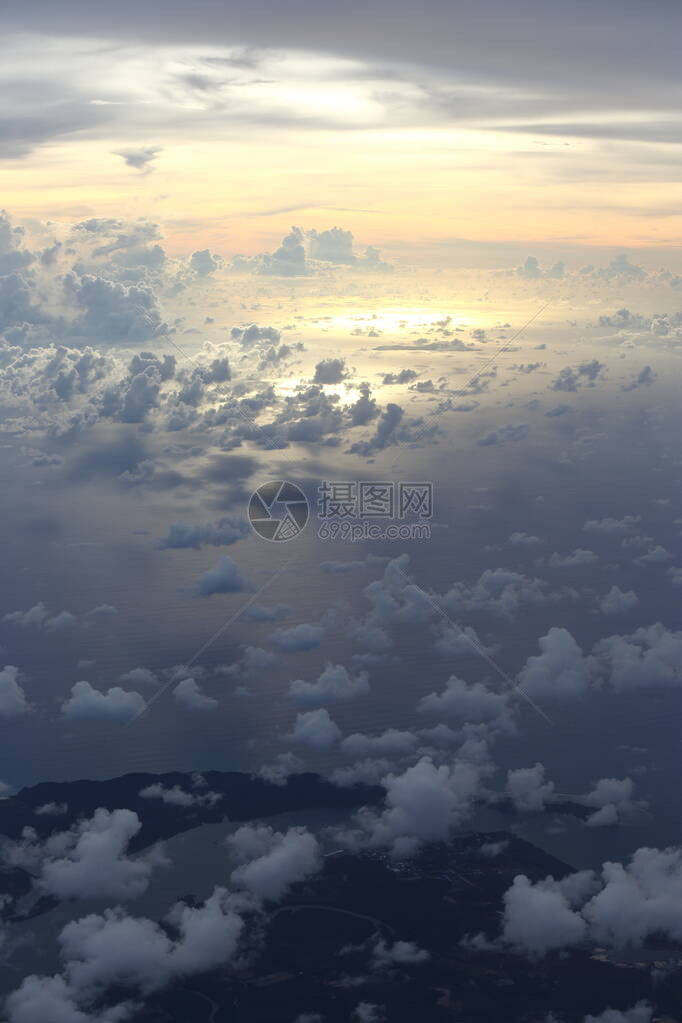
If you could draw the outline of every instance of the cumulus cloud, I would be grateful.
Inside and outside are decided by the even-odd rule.
[[[282,652],[292,652],[310,650],[319,646],[324,636],[324,630],[323,626],[304,623],[285,629],[280,629],[270,635],[270,643],[278,650]]]
[[[227,892],[224,888],[217,888],[201,906],[176,905],[167,916],[163,926],[147,918],[129,916],[119,907],[83,917],[67,924],[59,934],[61,958],[65,961],[63,973],[52,977],[28,976],[6,1001],[10,1023],[42,1023],[47,1019],[66,1023],[119,1023],[130,1018],[136,1009],[135,1002],[123,1002],[110,1009],[94,1008],[109,991],[125,989],[142,995],[161,990],[174,981],[224,965],[235,959],[244,927],[244,899]]]
[[[380,813],[366,809],[356,814],[357,829],[345,836],[346,842],[388,847],[393,856],[402,857],[413,855],[423,841],[446,840],[451,829],[467,818],[479,789],[481,778],[481,769],[468,761],[456,761],[452,764],[436,766],[431,758],[426,756],[400,774],[389,774],[382,782],[386,790],[385,802],[386,808]]]
[[[448,610],[455,614],[460,614],[464,611],[485,611],[511,618],[525,605],[540,604],[545,602],[545,585],[540,579],[527,577],[520,573],[500,567],[496,569],[486,569],[473,585],[457,582],[442,598]]]
[[[593,658],[584,657],[581,649],[571,635],[566,629],[554,627],[543,637],[538,640],[542,654],[529,658],[518,677],[518,682],[525,692],[534,698],[551,697],[573,697],[581,695],[586,691],[595,673],[596,665]]]
[[[224,556],[217,561],[215,565],[200,576],[195,585],[196,592],[203,597],[208,597],[218,594],[232,593],[242,591],[246,584],[239,567],[230,556]]]
[[[493,692],[481,683],[470,684],[453,675],[446,684],[445,690],[439,694],[434,692],[422,698],[418,705],[419,712],[439,714],[465,721],[476,723],[498,721],[508,716],[509,710],[507,695]]]
[[[587,923],[573,907],[576,901],[592,891],[594,881],[590,872],[573,875],[570,881],[556,881],[550,877],[533,885],[525,875],[518,875],[505,894],[502,933],[503,940],[519,951],[532,957],[545,955],[550,951],[568,948],[584,942],[588,929]]]
[[[316,682],[309,682],[299,679],[292,682],[289,688],[289,696],[296,702],[312,706],[319,706],[346,701],[362,695],[367,695],[370,690],[369,681],[367,672],[360,672],[354,675],[350,674],[346,667],[328,662]]]
[[[12,665],[6,665],[0,672],[0,716],[11,717],[24,714],[31,709],[25,693],[19,682],[19,669]]]
[[[82,898],[98,898],[129,899],[137,897],[147,889],[154,869],[166,862],[158,850],[133,858],[127,855],[128,845],[141,829],[141,823],[136,813],[127,809],[107,810],[99,807],[91,818],[80,821],[67,831],[53,833],[42,844],[30,828],[24,829],[21,841],[6,844],[3,850],[4,860],[14,863],[30,864],[37,873],[36,884],[46,892],[61,899]]]
[[[522,952],[533,956],[576,945],[587,939],[603,945],[618,947],[627,945],[640,946],[652,935],[662,935],[678,942],[682,936],[682,923],[677,909],[682,890],[682,850],[677,848],[657,849],[643,847],[636,851],[627,865],[616,862],[604,862],[601,872],[583,871],[571,874],[559,881],[551,877],[535,883],[523,875],[518,875],[504,896],[503,939]]]
[[[292,742],[318,750],[328,749],[336,743],[341,736],[340,729],[330,716],[328,712],[324,707],[316,710],[298,713],[292,730],[287,737]]]
[[[539,812],[544,810],[547,801],[551,799],[555,792],[554,783],[545,780],[545,766],[537,762],[533,767],[510,770],[507,775],[506,791],[515,809],[521,812]]]
[[[226,840],[231,856],[239,865],[231,872],[231,881],[237,887],[246,889],[259,899],[277,901],[288,892],[291,886],[318,872],[321,868],[322,860],[319,845],[315,837],[303,827],[291,827],[285,833],[273,831],[272,827],[245,825]]]
[[[117,686],[109,688],[105,693],[95,689],[88,681],[79,681],[72,687],[70,696],[63,703],[61,709],[65,717],[74,720],[105,720],[122,722],[130,720],[136,716],[144,709],[145,703],[144,699],[137,691],[126,691]]]
[[[205,694],[202,690],[200,686],[194,678],[189,677],[181,680],[173,690],[173,696],[176,702],[187,709],[201,711],[207,711],[215,709],[218,705],[218,700]]]
[[[639,599],[634,591],[624,591],[614,584],[611,589],[601,600],[599,605],[600,609],[604,614],[611,615],[626,613],[639,605]]]
[[[354,733],[345,737],[341,743],[341,749],[344,754],[351,757],[400,756],[412,753],[417,745],[418,739],[414,733],[393,728],[389,728],[376,735],[370,735],[363,733]]]
[[[317,363],[315,367],[314,382],[321,384],[334,384],[342,382],[347,375],[345,360],[341,358],[329,358]]]

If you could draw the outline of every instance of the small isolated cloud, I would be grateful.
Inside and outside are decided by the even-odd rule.
[[[211,710],[218,706],[219,701],[205,694],[195,679],[190,677],[181,680],[173,690],[174,699],[181,705],[186,708],[191,710],[206,711]]]
[[[634,591],[624,591],[614,584],[611,589],[602,599],[599,605],[600,609],[604,614],[615,615],[628,612],[639,605],[639,599]]]
[[[325,750],[333,746],[341,737],[341,731],[331,717],[326,709],[322,708],[298,714],[293,728],[287,737],[291,742],[317,750]]]
[[[551,555],[547,562],[550,567],[569,568],[592,564],[598,561],[599,557],[593,551],[581,548],[578,548],[566,555],[562,555],[556,552]]]
[[[145,174],[150,173],[153,169],[152,164],[156,159],[162,148],[157,146],[146,146],[144,147],[134,147],[116,151],[115,155],[120,156],[124,161],[127,166],[140,172]]]
[[[245,589],[245,582],[239,567],[230,556],[225,556],[218,560],[212,569],[210,569],[200,576],[195,585],[196,592],[203,597],[209,597],[213,595],[240,592]]]
[[[139,693],[134,691],[126,691],[117,686],[111,688],[104,693],[96,689],[87,681],[79,681],[72,687],[70,697],[61,705],[62,714],[67,718],[74,720],[105,720],[121,722],[131,720],[144,709],[145,701]]]
[[[159,801],[168,806],[192,808],[193,807],[212,807],[222,800],[222,794],[213,792],[188,792],[178,785],[167,787],[160,783],[155,783],[140,790],[139,794],[142,798]]]
[[[314,383],[325,384],[336,384],[342,382],[347,375],[345,360],[341,358],[329,358],[316,364],[314,378]]]
[[[311,650],[319,646],[324,635],[324,630],[323,626],[304,623],[289,628],[278,630],[270,636],[270,642],[274,647],[282,652],[290,652]]]

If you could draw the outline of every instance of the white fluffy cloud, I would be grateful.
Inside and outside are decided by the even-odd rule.
[[[543,637],[538,640],[542,654],[530,658],[518,677],[519,684],[527,694],[534,698],[551,697],[574,697],[585,693],[594,674],[595,667],[592,659],[584,657],[582,651],[572,636],[566,629],[554,627]]]
[[[173,690],[173,696],[177,703],[190,710],[205,711],[212,710],[218,706],[219,701],[205,694],[195,679],[190,677],[183,679],[177,684]]]
[[[36,884],[48,893],[62,899],[77,898],[101,898],[128,899],[137,897],[147,889],[154,868],[165,862],[163,856],[156,850],[133,859],[127,856],[128,845],[141,829],[141,823],[136,813],[127,809],[107,810],[100,807],[91,818],[80,821],[67,831],[54,833],[41,843],[32,829],[25,829],[20,842],[8,842],[3,849],[3,858],[12,863],[31,864],[37,875]]]
[[[446,840],[453,827],[465,820],[480,789],[481,771],[476,765],[466,761],[457,761],[450,765],[436,765],[431,758],[426,756],[400,774],[389,774],[382,782],[386,790],[386,808],[380,813],[366,809],[356,815],[358,830],[346,836],[348,841],[389,847],[393,856],[408,856],[414,853],[422,841]]]
[[[508,695],[494,692],[479,682],[471,684],[453,675],[448,681],[442,693],[433,692],[422,698],[418,706],[420,712],[437,714],[467,722],[475,723],[497,721],[508,717],[509,711]]]
[[[328,749],[336,743],[341,736],[340,729],[330,716],[328,711],[322,707],[316,710],[298,713],[294,726],[288,737],[292,742],[318,750]]]
[[[679,848],[657,849],[643,847],[636,851],[627,865],[615,862],[604,862],[600,875],[590,871],[581,871],[558,881],[550,877],[535,883],[523,875],[518,875],[504,896],[503,940],[529,955],[543,955],[552,950],[570,947],[588,939],[606,946],[642,945],[651,935],[662,934],[675,941],[682,940],[682,920],[679,909],[682,892],[682,852]]]
[[[201,596],[208,597],[217,594],[240,592],[244,589],[245,583],[239,566],[227,555],[217,561],[215,565],[200,576],[196,583],[196,590]]]
[[[145,703],[144,698],[136,691],[126,691],[119,687],[112,687],[105,693],[95,689],[88,681],[79,681],[71,688],[71,694],[62,705],[62,714],[67,718],[74,720],[94,720],[127,721],[132,719],[144,709]]]
[[[284,833],[274,831],[271,827],[246,825],[238,829],[227,841],[230,852],[239,865],[232,871],[231,880],[235,886],[246,889],[259,899],[279,900],[293,884],[304,880],[319,870],[322,864],[320,849],[316,837],[302,827],[291,827]]]
[[[544,809],[547,801],[551,799],[555,791],[554,783],[545,780],[545,767],[540,763],[536,763],[533,767],[510,770],[507,775],[506,791],[515,809],[521,812],[539,812]]]

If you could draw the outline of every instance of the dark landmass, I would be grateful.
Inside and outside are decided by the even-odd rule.
[[[157,842],[208,823],[217,823],[226,817],[233,821],[242,822],[292,811],[324,808],[349,809],[382,801],[384,793],[383,788],[360,785],[341,789],[313,773],[293,774],[283,786],[244,773],[207,771],[201,775],[205,783],[196,787],[196,776],[177,772],[159,775],[136,773],[101,781],[82,780],[63,783],[43,783],[27,788],[0,802],[0,836],[19,840],[25,827],[31,827],[41,839],[67,829],[81,819],[91,817],[99,807],[111,810],[127,808],[137,813],[143,826],[128,847],[133,854]],[[16,918],[18,901],[32,888],[31,874],[20,868],[0,867],[0,919],[11,920]],[[166,789],[177,787],[198,797],[216,792],[222,797],[214,804],[173,805],[156,798],[144,798],[139,793],[152,784],[161,784]],[[43,897],[32,905],[29,916],[36,916],[52,908],[57,902],[50,897]],[[64,813],[36,813],[37,808],[51,805],[67,807]]]
[[[476,948],[465,939],[481,933],[491,938],[499,934],[504,893],[519,872],[536,881],[550,874],[559,879],[573,868],[529,843],[507,832],[461,834],[450,842],[428,845],[410,861],[393,861],[383,853],[331,852],[318,876],[294,888],[288,897],[255,923],[248,956],[238,969],[230,967],[192,978],[149,998],[134,1018],[142,1023],[291,1023],[301,1014],[318,1014],[328,1023],[348,1023],[360,1001],[383,1006],[384,1019],[401,1023],[542,1023],[551,1011],[567,1023],[581,1023],[587,1013],[598,1014],[608,1006],[624,1009],[646,998],[672,1019],[682,1019],[682,988],[679,968],[663,974],[654,988],[649,970],[590,957],[592,949],[581,949],[533,963],[502,948]],[[243,773],[202,772],[203,783],[189,774],[130,774],[113,780],[39,784],[0,802],[0,834],[17,839],[28,825],[42,838],[93,814],[97,808],[129,808],[137,812],[143,826],[132,844],[135,851],[206,823],[255,820],[290,811],[326,808],[346,810],[383,801],[382,787],[339,788],[313,774],[294,775],[282,786]],[[409,941],[430,953],[425,961],[378,968],[371,955],[378,941]],[[31,890],[32,876],[19,868],[0,869],[0,900],[6,920],[13,918],[16,902]],[[180,806],[140,796],[140,791],[155,783],[200,795],[212,792],[222,797],[212,804]],[[548,810],[583,816],[587,808],[562,802]],[[66,813],[36,813],[36,809],[51,804],[68,806]],[[45,898],[32,905],[32,916],[49,909],[53,901]],[[125,1000],[131,992],[121,991],[106,998],[109,1005]],[[503,801],[496,807],[512,813],[514,808]]]
[[[654,985],[648,971],[593,959],[588,948],[533,963],[502,949],[480,950],[461,943],[466,936],[484,932],[491,938],[499,933],[503,894],[520,872],[537,881],[549,874],[559,878],[572,868],[519,838],[503,832],[460,836],[449,843],[427,846],[415,860],[395,863],[382,854],[329,854],[321,874],[298,888],[269,914],[265,941],[243,971],[214,971],[152,998],[139,1016],[140,1023],[232,1023],[293,1023],[302,1013],[319,1014],[326,1023],[348,1023],[360,1001],[383,1006],[387,1022],[407,1023],[543,1023],[550,1011],[569,1023],[581,1023],[586,1013],[599,1014],[608,1006],[625,1009],[646,998],[672,1018],[682,1018],[682,995],[679,970]],[[379,970],[372,963],[372,949],[378,939],[410,941],[430,953],[427,961]],[[481,850],[491,843],[501,843],[500,852],[492,858]]]
[[[245,773],[208,771],[200,773],[206,784],[197,788],[193,775],[176,772],[158,775],[135,773],[104,781],[81,780],[63,783],[40,783],[0,802],[0,835],[18,839],[24,827],[32,827],[41,839],[56,831],[64,831],[81,818],[90,817],[100,806],[109,810],[127,808],[137,813],[142,823],[141,830],[130,843],[130,852],[138,851],[156,842],[207,823],[216,823],[225,818],[235,821],[247,821],[290,811],[325,808],[348,809],[380,802],[385,793],[382,787],[361,785],[341,788],[312,773],[292,774],[284,785],[278,785]],[[223,797],[212,805],[180,806],[141,796],[140,791],[157,783],[168,789],[177,787],[199,798],[210,791]],[[36,809],[51,804],[68,806],[66,813],[36,815]]]

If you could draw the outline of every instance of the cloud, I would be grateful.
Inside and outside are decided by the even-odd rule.
[[[149,669],[141,667],[137,667],[125,673],[120,676],[120,681],[124,683],[136,686],[137,685],[156,687],[159,685],[159,680],[155,674]]]
[[[194,678],[185,678],[179,682],[173,691],[173,696],[177,703],[189,710],[207,711],[215,709],[218,705],[218,700],[206,695]]]
[[[534,698],[576,697],[585,693],[596,672],[596,663],[593,658],[584,657],[581,649],[568,631],[562,628],[553,627],[538,641],[542,654],[529,658],[518,677],[518,683],[528,695]]]
[[[130,1001],[117,1004],[115,1008],[90,1010],[110,989],[118,995],[122,989],[143,994],[161,990],[176,980],[224,966],[235,958],[244,926],[244,898],[229,893],[223,888],[215,888],[213,894],[200,906],[188,906],[179,902],[164,919],[164,927],[147,918],[129,916],[119,907],[71,921],[59,933],[60,954],[65,961],[63,974],[50,977],[28,976],[6,1000],[10,1023],[42,1023],[47,1019],[62,1023],[119,1023],[130,1018],[138,1007]]]
[[[99,340],[109,343],[147,341],[165,333],[168,327],[162,322],[156,297],[149,288],[132,284],[128,286],[88,273],[79,278],[71,272],[65,279],[64,285],[66,294],[75,304],[80,313],[69,328],[72,337]]]
[[[599,606],[601,611],[605,614],[614,615],[626,613],[639,605],[639,599],[634,591],[624,591],[614,584],[611,589],[601,600]]]
[[[213,568],[208,570],[200,576],[195,585],[196,592],[203,597],[208,597],[218,594],[232,593],[244,591],[246,585],[239,566],[228,556],[224,556],[217,561]]]
[[[6,665],[0,672],[0,716],[13,717],[24,714],[31,709],[25,693],[19,682],[19,669],[12,665]]]
[[[532,767],[513,770],[508,771],[505,791],[511,800],[514,808],[520,812],[540,812],[544,809],[547,802],[553,797],[555,790],[554,784],[545,780],[545,768],[541,763],[537,763]]]
[[[79,681],[73,685],[70,696],[61,706],[63,716],[73,720],[106,720],[122,722],[130,720],[142,711],[145,705],[144,697],[134,691],[125,691],[117,685],[104,692],[94,689],[88,681]]]
[[[388,403],[385,409],[380,415],[374,435],[367,440],[355,442],[349,449],[350,453],[357,454],[363,457],[368,457],[388,447],[399,443],[418,444],[434,441],[437,437],[440,431],[438,427],[423,427],[421,419],[405,420],[403,408],[395,403]]]
[[[142,856],[128,857],[127,852],[130,842],[139,832],[142,826],[137,814],[127,809],[108,810],[99,807],[91,818],[80,821],[66,832],[53,832],[41,845],[32,829],[25,829],[21,841],[5,844],[3,855],[8,862],[30,864],[37,875],[36,884],[47,893],[61,899],[84,898],[109,898],[120,900],[135,898],[147,890],[154,869],[166,862],[157,849]]]
[[[411,732],[390,728],[376,735],[370,735],[363,733],[354,733],[344,738],[341,743],[341,749],[344,754],[351,757],[382,756],[399,756],[408,755],[414,751],[418,741],[417,736]]]
[[[341,358],[329,358],[316,364],[315,369],[314,382],[321,384],[336,384],[341,382],[347,375],[345,360]]]
[[[609,684],[616,691],[626,691],[640,686],[677,685],[682,682],[682,632],[673,632],[667,629],[659,622],[651,626],[638,628],[634,633],[624,636],[616,635],[600,640],[595,646],[593,652],[600,661],[606,673]]]
[[[126,165],[145,174],[150,172],[154,169],[151,165],[156,159],[158,155],[162,150],[159,146],[146,146],[144,147],[130,148],[118,151],[115,155],[122,157]]]
[[[178,785],[169,788],[160,783],[154,783],[140,790],[139,794],[141,798],[158,800],[166,805],[178,807],[212,807],[222,800],[222,795],[214,792],[188,792]]]
[[[380,814],[366,809],[356,815],[357,830],[345,836],[347,841],[374,846],[387,846],[394,857],[413,856],[422,841],[443,841],[447,839],[451,829],[459,825],[468,817],[479,788],[481,776],[480,769],[467,761],[458,761],[449,766],[445,764],[437,766],[430,757],[426,756],[400,774],[390,774],[382,781],[386,791],[386,807]]]
[[[336,227],[320,231],[293,226],[275,251],[261,253],[255,256],[247,257],[240,255],[233,257],[230,267],[237,272],[254,272],[261,275],[281,277],[303,277],[326,271],[335,266],[371,273],[390,273],[394,267],[382,259],[379,249],[371,245],[365,248],[364,255],[358,256],[354,250],[354,237],[352,232]]]
[[[310,650],[319,646],[323,638],[325,630],[322,626],[304,623],[289,628],[280,629],[270,635],[269,641],[278,650],[284,652],[292,652]]]
[[[341,736],[341,731],[331,717],[326,709],[322,708],[298,714],[292,731],[287,737],[292,742],[318,750],[328,749],[334,745]]]
[[[578,548],[568,554],[563,556],[556,552],[551,555],[547,562],[550,567],[569,568],[592,564],[599,560],[599,557],[592,551],[582,548]]]
[[[373,969],[390,969],[396,966],[412,966],[428,961],[431,957],[427,950],[419,948],[414,942],[404,941],[397,941],[390,945],[382,938],[378,938],[372,950],[371,963]]]
[[[495,693],[480,683],[470,684],[454,675],[447,681],[445,690],[439,694],[433,692],[422,698],[417,706],[420,713],[431,713],[472,723],[493,722],[510,727],[508,696],[504,694]]]
[[[590,533],[621,536],[630,533],[636,529],[641,521],[641,516],[626,515],[621,519],[617,519],[610,517],[599,520],[587,520],[582,527],[584,531]]]
[[[444,606],[456,616],[465,611],[484,611],[512,618],[526,605],[541,604],[545,602],[545,583],[537,578],[531,578],[514,571],[502,567],[495,569],[486,569],[473,585],[457,582],[443,597]]]
[[[533,885],[525,875],[518,875],[504,896],[504,908],[501,938],[515,949],[532,957],[543,956],[552,951],[581,944],[587,936],[588,926],[583,917],[573,908],[574,902],[592,891],[594,881],[590,871],[574,875],[569,881],[556,881],[550,877]]]
[[[245,519],[235,515],[228,515],[223,517],[215,523],[191,525],[180,523],[175,523],[171,525],[166,536],[159,541],[159,546],[164,549],[200,549],[203,545],[220,546],[230,545],[250,535],[251,531],[249,524]]]
[[[200,277],[207,277],[221,268],[224,264],[222,257],[212,253],[207,249],[195,251],[190,258],[189,264],[192,270]]]
[[[231,872],[231,881],[236,887],[246,889],[259,899],[277,901],[283,897],[294,884],[301,882],[321,869],[322,861],[320,849],[316,838],[303,827],[291,827],[284,833],[274,831],[271,827],[263,825],[259,826],[245,825],[228,838],[227,843],[232,857],[239,865]]]
[[[362,695],[368,695],[370,690],[367,672],[361,672],[352,676],[345,667],[328,662],[316,682],[311,683],[300,679],[294,681],[290,684],[289,693],[290,698],[299,703],[311,706],[321,706],[346,701]]]
[[[653,1015],[653,1010],[651,1006],[644,1002],[638,1002],[635,1006],[622,1011],[608,1008],[597,1016],[591,1015],[585,1016],[584,1023],[650,1023]]]
[[[579,390],[582,385],[595,386],[605,366],[597,360],[593,360],[579,364],[576,368],[564,367],[551,385],[553,391],[575,392]]]

